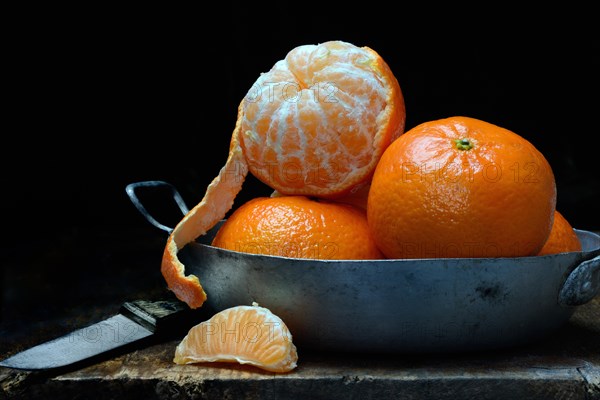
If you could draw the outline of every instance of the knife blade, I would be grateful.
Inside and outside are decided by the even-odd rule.
[[[37,370],[52,369],[72,365],[133,344],[143,345],[152,342],[148,339],[166,338],[187,332],[196,323],[201,321],[203,313],[191,309],[183,302],[176,300],[159,300],[155,301],[142,300],[128,301],[121,305],[118,313],[104,320],[76,330],[57,338],[27,349],[0,361],[0,366],[4,367],[27,370]]]

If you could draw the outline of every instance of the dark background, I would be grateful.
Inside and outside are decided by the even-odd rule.
[[[5,332],[16,329],[11,320],[40,319],[74,304],[95,305],[128,298],[165,286],[159,274],[160,256],[167,235],[147,223],[129,201],[124,189],[128,183],[149,180],[164,180],[176,186],[190,207],[197,203],[225,161],[239,103],[259,75],[297,46],[338,39],[373,48],[386,60],[399,81],[406,101],[407,129],[425,121],[456,115],[480,118],[517,132],[539,147],[554,169],[558,190],[558,208],[577,229],[600,230],[600,182],[597,147],[600,82],[600,48],[592,10],[563,8],[527,14],[521,9],[466,9],[398,4],[399,12],[387,10],[381,3],[356,8],[345,3],[315,4],[228,2],[205,9],[124,8],[42,9],[20,10],[9,16],[15,24],[8,36],[8,53],[3,62],[8,68],[5,113],[9,123],[4,130],[1,159],[3,238],[2,243],[2,315]],[[148,203],[165,224],[174,225],[180,216],[168,198],[149,195]],[[235,204],[271,191],[249,176]]]

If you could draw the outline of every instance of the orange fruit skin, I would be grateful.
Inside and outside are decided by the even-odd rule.
[[[269,71],[260,76],[245,97],[240,142],[252,174],[278,192],[288,195],[302,195],[332,198],[345,195],[370,178],[385,148],[404,131],[406,113],[404,99],[399,83],[388,65],[378,53],[369,47],[360,47],[341,41],[330,41],[317,45],[298,46],[291,51]]]
[[[238,207],[223,224],[213,240],[212,245],[220,248],[247,253],[299,258],[318,259],[382,259],[383,255],[376,246],[370,234],[365,211],[351,205],[311,199],[305,196],[279,196],[277,197],[261,197],[250,200]]]
[[[353,190],[344,195],[343,195],[327,199],[329,200],[346,204],[349,204],[360,208],[366,211],[367,207],[367,202],[370,185],[370,180],[364,184],[356,186]],[[276,191],[274,191],[271,195],[271,197],[277,197],[286,196]]]
[[[564,216],[559,212],[555,210],[553,225],[548,239],[538,254],[539,255],[543,255],[556,254],[566,252],[574,252],[581,251],[582,247],[578,237],[572,226]]]
[[[175,294],[178,299],[185,302],[192,309],[201,307],[208,297],[202,286],[198,277],[192,274],[186,275],[185,267],[178,257],[179,250],[218,223],[232,207],[236,196],[241,189],[247,173],[247,166],[239,142],[239,132],[241,121],[242,105],[238,109],[238,116],[235,129],[230,142],[228,158],[218,174],[209,185],[202,200],[191,209],[175,227],[169,236],[163,252],[161,264],[161,272],[170,290]]]
[[[512,257],[536,255],[549,237],[556,207],[556,185],[551,167],[541,152],[523,137],[509,130],[478,119],[458,116],[423,123],[406,132],[386,149],[375,171],[367,200],[367,213],[369,225],[377,245],[387,258],[488,257]],[[467,137],[469,141],[460,143]]]

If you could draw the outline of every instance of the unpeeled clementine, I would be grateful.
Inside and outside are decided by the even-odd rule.
[[[369,225],[376,243],[387,258],[490,257],[513,257],[537,255],[549,236],[553,222],[556,203],[556,186],[552,169],[542,153],[523,137],[505,128],[474,118],[458,116],[423,123],[407,131],[386,149],[373,176],[367,202],[367,213]]]

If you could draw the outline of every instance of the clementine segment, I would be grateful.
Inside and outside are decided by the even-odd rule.
[[[560,212],[555,211],[552,229],[548,239],[538,254],[539,255],[558,254],[556,253],[581,251],[582,247],[578,237],[572,226],[566,218],[560,213]]]
[[[248,171],[275,190],[287,195],[303,195],[330,198],[342,197],[368,182],[385,148],[403,133],[405,122],[405,103],[399,84],[389,67],[379,54],[367,47],[359,47],[343,41],[329,41],[318,45],[305,45],[294,48],[268,71],[260,76],[239,104],[236,124],[232,134],[228,158],[218,176],[211,182],[203,198],[176,226],[169,237],[164,250],[161,266],[162,273],[169,287],[177,297],[193,308],[200,307],[207,298],[198,276],[186,275],[185,267],[178,258],[179,250],[205,233],[227,214],[242,186]]]
[[[240,252],[298,258],[321,259],[380,259],[384,257],[375,244],[370,232],[365,211],[352,205],[312,199],[302,196],[280,196],[276,197],[263,197],[252,199],[237,208],[221,227],[212,242],[214,246]]]
[[[207,320],[192,327],[176,348],[173,362],[180,365],[204,362],[228,362],[252,365],[267,371],[281,373],[290,371],[297,367],[298,356],[296,347],[292,341],[292,336],[284,322],[268,309],[255,304],[251,306],[236,306],[220,311]]]
[[[423,123],[409,130],[386,149],[377,167],[371,183],[367,205],[368,221],[375,241],[383,253],[390,258],[477,257],[511,257],[536,255],[550,236],[556,203],[556,187],[553,172],[547,160],[530,142],[512,131],[478,119],[458,116]]]

